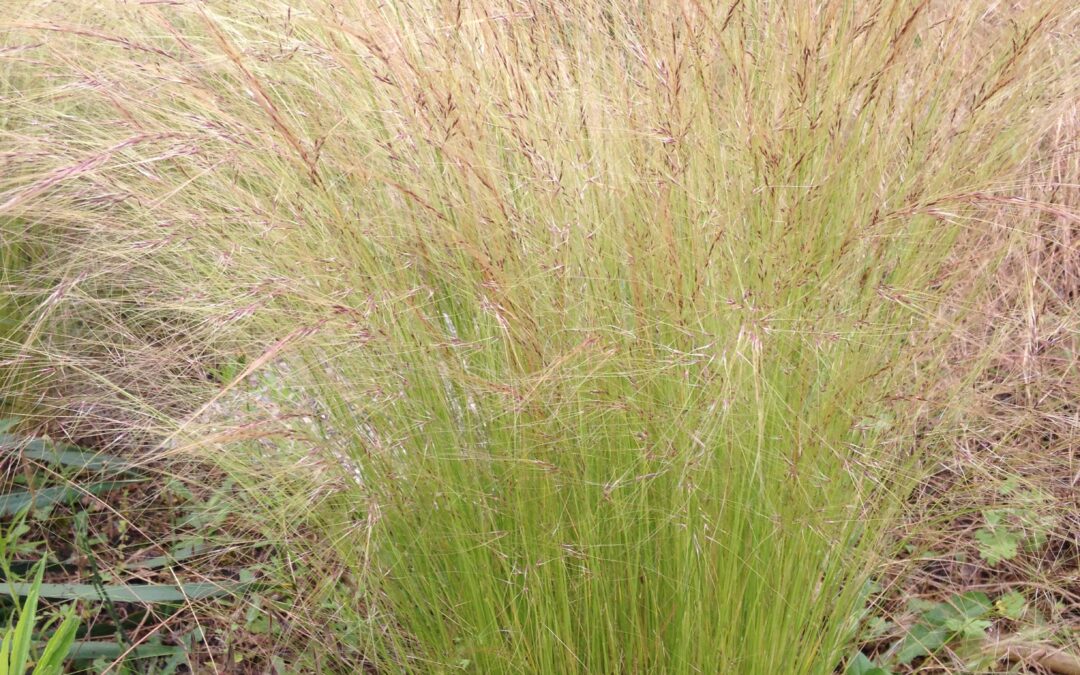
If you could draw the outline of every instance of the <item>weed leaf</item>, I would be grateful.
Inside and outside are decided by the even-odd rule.
[[[917,623],[904,638],[897,652],[897,662],[902,665],[908,665],[916,658],[927,655],[944,645],[948,638],[948,632],[946,628]]]

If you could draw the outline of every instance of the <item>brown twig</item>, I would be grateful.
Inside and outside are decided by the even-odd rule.
[[[988,651],[999,660],[1007,660],[1012,663],[1031,664],[1036,664],[1048,670],[1061,675],[1080,675],[1080,657],[1067,653],[1060,648],[1042,645],[1036,645],[999,641],[988,645]]]

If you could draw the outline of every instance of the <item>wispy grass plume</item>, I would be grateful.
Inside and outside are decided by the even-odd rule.
[[[567,673],[831,673],[843,659],[874,547],[916,467],[899,440],[918,410],[913,388],[935,359],[937,304],[967,271],[945,265],[989,208],[1040,209],[1010,192],[1040,155],[1037,141],[1077,89],[1068,4],[910,1],[562,2],[229,2],[106,5],[79,1],[13,3],[3,40],[5,113],[0,152],[12,168],[0,175],[0,216],[28,223],[23,235],[52,250],[68,285],[43,347],[112,407],[149,407],[176,418],[180,437],[239,471],[274,475],[280,488],[257,499],[272,517],[302,498],[302,516],[363,584],[361,637],[368,662],[388,672]],[[249,427],[199,440],[193,430],[255,386],[269,407],[310,411],[287,439],[261,437]],[[225,383],[215,392],[189,384],[201,371]],[[286,376],[252,386],[259,372]]]

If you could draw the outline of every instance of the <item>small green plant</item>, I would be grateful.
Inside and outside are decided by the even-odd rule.
[[[979,545],[979,554],[989,565],[994,566],[1004,560],[1011,560],[1018,555],[1021,538],[1003,522],[1003,513],[999,510],[988,510],[983,512],[986,526],[976,531],[974,535]]]
[[[1046,492],[1036,488],[1020,488],[1018,478],[1011,478],[1002,483],[997,490],[1005,505],[982,511],[984,526],[975,531],[973,536],[977,542],[980,557],[992,567],[1017,557],[1022,550],[1034,551],[1045,545],[1049,534],[1056,524],[1056,517],[1045,514],[1046,506],[1054,501]]]
[[[850,661],[845,671],[845,675],[891,675],[891,671],[875,664],[872,660],[862,653],[858,653]]]
[[[914,615],[914,621],[905,629],[882,617],[865,611],[860,615],[861,626],[858,637],[859,644],[892,644],[889,648],[871,657],[861,651],[857,652],[847,660],[845,675],[891,675],[894,671],[908,668],[919,659],[935,655],[944,647],[949,646],[966,666],[988,665],[1001,655],[986,641],[994,620],[1020,621],[1029,615],[1030,608],[1024,595],[1016,590],[1000,595],[992,604],[986,594],[979,592],[958,593],[944,601],[927,601],[913,598],[908,604],[909,612]]]
[[[8,627],[0,647],[0,675],[24,675],[32,661],[31,655],[37,616],[37,606],[45,569],[44,561],[40,561],[36,567],[33,581],[19,612],[18,623],[13,627]],[[55,629],[36,662],[33,671],[34,675],[59,675],[63,670],[64,664],[72,647],[80,621],[75,611],[75,605],[70,603],[64,613],[62,621]]]
[[[1021,593],[1016,591],[1012,591],[1003,595],[996,600],[994,606],[1000,616],[1006,619],[1017,621],[1023,618],[1028,609],[1026,597]]]
[[[210,549],[209,534],[220,529],[224,509],[214,504],[200,503],[177,482],[170,482],[170,499],[179,498],[169,517],[178,531],[174,539],[154,542],[163,554],[103,566],[97,555],[118,545],[105,531],[90,529],[90,512],[79,504],[88,494],[104,500],[126,488],[139,487],[153,477],[150,472],[121,457],[20,435],[0,433],[0,450],[10,458],[24,461],[26,470],[17,472],[18,488],[10,484],[0,496],[0,516],[11,520],[0,534],[0,586],[11,599],[23,599],[21,607],[14,604],[11,619],[18,615],[18,625],[10,631],[4,654],[9,670],[0,669],[0,675],[23,675],[25,631],[34,631],[34,612],[40,598],[69,603],[65,615],[52,637],[41,648],[36,673],[60,673],[52,667],[66,659],[77,666],[97,668],[98,672],[149,672],[162,675],[188,663],[189,650],[196,644],[192,631],[181,635],[186,644],[163,644],[158,636],[136,641],[131,632],[140,629],[141,611],[118,612],[117,603],[151,608],[155,615],[170,616],[193,602],[231,595],[255,582],[248,574],[237,584],[227,582],[125,583],[132,576],[155,575],[176,580],[176,574],[160,574],[167,570],[181,571],[185,563]],[[49,548],[52,537],[65,538],[56,529],[71,529],[71,540],[88,569],[50,583],[42,580],[47,569],[71,570],[70,561],[53,559]],[[96,615],[93,632],[75,639],[78,622],[72,615],[77,601]],[[128,520],[118,514],[113,529],[122,533]],[[31,646],[49,626],[38,626],[29,639]],[[18,425],[0,418],[0,429],[8,430]],[[20,572],[31,569],[30,579],[18,580]]]
[[[892,653],[893,660],[900,665],[908,665],[917,658],[931,654],[948,643],[964,640],[982,640],[992,623],[988,620],[993,605],[987,595],[981,592],[969,592],[953,596],[948,601],[932,603],[913,601],[912,606],[918,616],[917,621],[897,645]]]

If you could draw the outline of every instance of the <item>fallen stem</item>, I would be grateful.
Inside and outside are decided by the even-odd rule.
[[[1064,675],[1080,675],[1080,656],[1072,655],[1059,648],[1042,645],[1018,644],[1006,644],[1005,641],[988,645],[989,651],[999,660],[1003,659],[1015,663],[1036,664],[1050,671]]]

